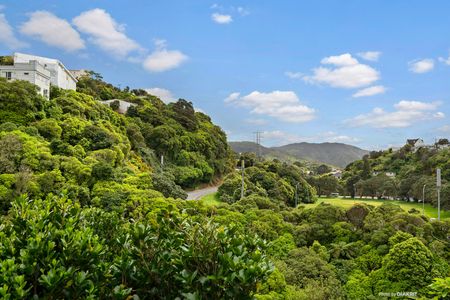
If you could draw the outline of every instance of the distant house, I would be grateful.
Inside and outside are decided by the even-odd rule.
[[[119,107],[117,111],[118,112],[122,114],[125,114],[131,106],[136,106],[136,104],[135,103],[131,103],[123,100],[117,99],[109,99],[111,100],[100,101],[102,104],[109,105],[113,102],[118,101],[119,103]]]
[[[450,143],[448,139],[446,138],[442,138],[438,140],[435,144],[436,148],[439,149],[443,149],[448,148],[450,147]]]
[[[38,92],[43,96],[48,99],[49,97],[50,86],[51,76],[51,72],[42,65],[39,61],[35,60],[24,62],[18,62],[14,61],[13,65],[0,65],[0,77],[6,78],[8,80],[24,80],[34,84],[38,87]]]
[[[419,148],[424,147],[426,146],[423,140],[424,139],[418,138],[416,139],[409,139],[407,140],[407,144],[410,145],[413,151],[417,151]]]
[[[341,179],[342,177],[342,172],[341,170],[333,169],[331,173],[330,174],[338,179]]]
[[[74,76],[59,60],[55,59],[37,56],[28,54],[18,53],[14,53],[14,63],[27,63],[31,61],[37,61],[47,69],[50,73],[50,81],[51,85],[58,87],[63,89],[76,90],[76,86],[77,80]]]
[[[391,178],[396,176],[397,175],[393,172],[387,172],[384,174],[388,177],[392,177]]]

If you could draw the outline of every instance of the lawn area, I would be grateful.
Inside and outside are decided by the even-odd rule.
[[[201,198],[200,201],[202,201],[205,205],[210,206],[216,206],[222,203],[219,199],[217,192],[214,193],[210,194],[209,194]]]
[[[357,203],[364,203],[375,206],[378,206],[384,203],[390,203],[398,205],[403,209],[407,211],[413,208],[422,211],[422,203],[408,202],[388,200],[382,200],[360,199],[355,199],[333,198],[319,198],[317,202],[313,204],[301,204],[307,207],[314,207],[321,203],[328,203],[346,208],[350,208],[352,206]],[[430,204],[425,203],[425,214],[430,218],[437,218],[437,208],[432,207]],[[445,211],[441,210],[441,219],[450,219],[450,211]]]

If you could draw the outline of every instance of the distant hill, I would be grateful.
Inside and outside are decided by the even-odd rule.
[[[316,162],[321,162],[343,168],[353,161],[360,159],[369,152],[354,146],[340,143],[309,143],[304,142],[291,144],[278,147],[268,147],[260,146],[262,156],[269,158],[276,158],[285,161],[304,160]],[[232,149],[236,152],[253,152],[258,153],[258,145],[253,142],[245,142],[229,142]]]

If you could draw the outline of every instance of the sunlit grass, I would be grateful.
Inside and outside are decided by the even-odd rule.
[[[302,204],[308,207],[314,207],[321,203],[328,203],[346,208],[350,208],[357,203],[364,203],[375,206],[378,206],[384,203],[390,203],[398,205],[406,211],[408,211],[413,208],[414,208],[422,213],[422,203],[410,202],[397,201],[389,200],[356,199],[340,198],[319,198],[316,203],[312,204]],[[429,204],[425,203],[425,215],[430,218],[437,218],[437,208],[435,208]],[[445,211],[441,209],[441,219],[450,219],[450,211]]]
[[[217,206],[221,204],[222,203],[219,198],[217,192],[211,194],[209,194],[201,198],[199,201],[202,201],[205,205],[210,206]]]

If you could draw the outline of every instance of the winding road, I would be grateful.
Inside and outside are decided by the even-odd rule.
[[[209,187],[192,191],[187,192],[188,195],[187,200],[199,200],[203,197],[210,194],[217,192],[218,188],[218,186],[212,186],[214,187]]]

